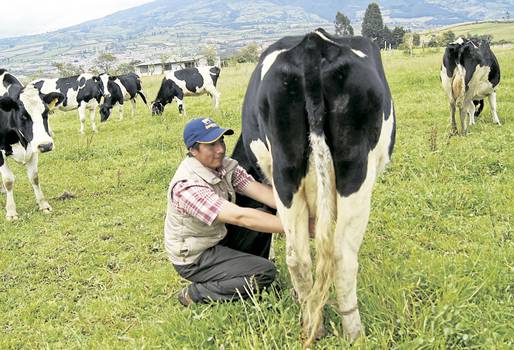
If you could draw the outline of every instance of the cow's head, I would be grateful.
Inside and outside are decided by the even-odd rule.
[[[109,87],[117,78],[118,77],[108,75],[107,73],[102,73],[99,77],[101,81],[102,85],[103,93],[104,97],[106,97],[110,95],[110,91]]]
[[[100,106],[100,110],[101,122],[106,122],[109,117],[111,113],[113,107],[112,103],[112,99],[110,95],[109,95],[105,97],[104,96],[104,101]]]
[[[155,102],[154,100],[151,104],[152,115],[162,115],[164,110],[164,105],[161,101],[156,100]]]
[[[20,94],[19,99],[13,99],[7,96],[0,98],[0,107],[4,112],[8,113],[8,128],[12,129],[17,135],[22,145],[29,150],[36,153],[51,151],[53,148],[53,140],[51,136],[48,121],[48,111],[63,101],[65,96],[60,93],[54,92],[47,94],[40,94],[38,90],[31,84],[24,88]]]

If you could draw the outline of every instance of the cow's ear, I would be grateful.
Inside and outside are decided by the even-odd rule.
[[[60,104],[64,101],[64,95],[60,93],[56,92],[52,92],[48,94],[47,94],[43,97],[43,101],[48,105],[49,109],[53,109],[56,106]]]
[[[13,110],[18,110],[19,108],[17,101],[8,96],[5,96],[0,98],[0,109],[1,109],[6,112],[9,112]]]
[[[113,76],[109,76],[109,80],[113,81],[117,79],[117,77]]]

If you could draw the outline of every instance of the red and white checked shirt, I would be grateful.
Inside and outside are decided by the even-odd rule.
[[[220,211],[223,204],[226,200],[215,193],[213,189],[207,183],[193,180],[186,180],[175,184],[172,190],[172,205],[179,213],[193,216],[208,225],[213,223]],[[251,175],[247,173],[245,169],[238,165],[234,171],[232,177],[232,186],[237,193],[241,193],[249,184],[255,180]],[[216,172],[221,179],[226,175],[226,171],[223,167],[220,171]]]

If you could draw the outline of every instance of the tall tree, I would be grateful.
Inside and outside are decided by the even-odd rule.
[[[406,30],[402,27],[400,27],[396,26],[393,30],[392,34],[393,36],[393,47],[396,48],[401,44],[403,43],[403,38],[406,32]]]
[[[103,52],[98,55],[98,56],[96,60],[98,66],[101,70],[102,71],[106,73],[111,73],[112,68],[114,67],[114,63],[115,63],[117,59],[113,54],[107,52]]]
[[[342,13],[338,11],[336,15],[335,22],[335,34],[341,36],[353,36],[354,32],[353,28],[350,23],[351,23],[350,19]]]
[[[384,27],[382,17],[378,3],[370,3],[367,8],[365,12],[364,18],[362,24],[362,35],[369,38],[374,41],[378,44],[382,44],[380,41]]]

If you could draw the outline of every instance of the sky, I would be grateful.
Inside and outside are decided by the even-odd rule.
[[[85,1],[75,0],[2,0],[2,6],[0,24],[0,38],[11,37],[49,32],[59,29],[106,16],[115,12],[147,3],[154,0],[89,0]]]

